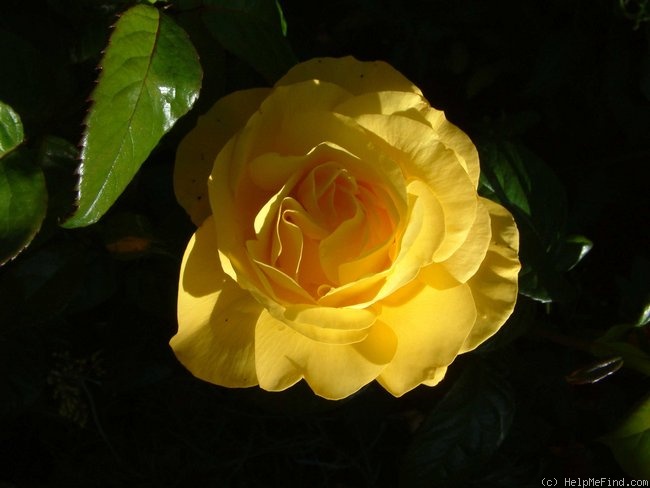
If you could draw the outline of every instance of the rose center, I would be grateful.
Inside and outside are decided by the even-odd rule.
[[[276,218],[275,235],[272,242],[271,265],[293,279],[315,299],[322,297],[332,289],[374,274],[390,266],[394,251],[395,213],[385,191],[369,182],[357,179],[350,171],[334,162],[326,162],[315,167],[282,199]]]

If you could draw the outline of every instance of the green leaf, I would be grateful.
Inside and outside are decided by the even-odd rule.
[[[87,117],[81,157],[78,210],[63,226],[70,228],[85,226],[94,223],[108,210],[125,188],[162,137],[194,104],[200,89],[202,73],[196,52],[185,32],[169,18],[153,7],[138,4],[126,12],[117,23],[101,65],[103,71],[91,97],[94,103]]]
[[[555,259],[555,268],[560,271],[568,271],[572,269],[581,262],[584,257],[591,251],[593,244],[590,240],[583,236],[569,236],[564,240],[559,249]]]
[[[283,33],[286,29],[286,23],[277,3],[267,0],[205,0],[203,4],[206,8],[203,14],[203,20],[210,31],[223,47],[243,60],[262,75],[270,83],[274,83],[296,63],[296,59],[286,38]]]
[[[498,196],[502,203],[515,210],[520,218],[526,222],[542,244],[549,246],[558,242],[566,223],[566,197],[564,188],[550,168],[537,156],[521,144],[506,141],[497,143],[490,143],[481,146],[482,172],[485,178],[483,183]]]
[[[64,139],[53,136],[47,136],[41,141],[38,154],[38,161],[45,175],[49,198],[47,222],[54,232],[58,227],[59,221],[63,216],[68,215],[74,204],[74,189],[77,182],[73,172],[79,161],[79,152],[77,147]]]
[[[521,144],[504,141],[478,145],[482,163],[481,192],[488,197],[500,201],[513,213],[520,232],[520,255],[523,266],[520,275],[520,293],[536,300],[546,302],[571,298],[574,292],[561,274],[585,255],[590,244],[585,238],[575,243],[565,237],[565,230],[567,214],[565,190],[551,169],[537,156]]]
[[[23,128],[20,118],[16,112],[9,106],[0,101],[0,157],[9,152],[22,143],[24,139]]]
[[[462,482],[475,474],[501,444],[509,429],[514,413],[514,400],[510,384],[498,373],[483,362],[477,362],[468,366],[439,404],[432,410],[415,435],[403,461],[401,478],[403,486],[445,486]]]
[[[281,31],[283,36],[287,37],[288,25],[282,9],[279,1],[277,0],[276,1],[276,6],[280,20]]]
[[[643,308],[640,314],[636,325],[640,327],[648,325],[650,322],[650,303],[647,303]]]
[[[46,214],[47,204],[47,193],[44,176],[41,168],[34,164],[27,150],[21,149],[10,152],[0,160],[0,265],[4,264],[22,251],[31,241],[38,231]]]
[[[650,395],[648,395],[623,423],[620,427],[601,440],[609,446],[618,462],[624,470],[630,477],[638,479],[650,479]]]

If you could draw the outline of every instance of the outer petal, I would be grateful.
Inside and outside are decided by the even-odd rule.
[[[336,112],[353,118],[369,114],[381,114],[385,115],[398,114],[428,125],[433,129],[439,141],[446,147],[454,151],[460,163],[466,171],[476,190],[478,183],[480,170],[478,152],[470,138],[460,129],[446,119],[444,112],[431,107],[424,97],[416,93],[394,92],[368,92],[345,101],[335,108]]]
[[[453,362],[476,320],[474,302],[469,286],[465,284],[442,290],[437,290],[416,281],[382,302],[383,308],[379,319],[394,330],[398,339],[398,347],[393,359],[377,380],[393,395],[400,396],[422,383],[430,384],[439,381],[444,373],[439,370]]]
[[[454,151],[465,168],[474,185],[474,189],[478,187],[479,176],[480,172],[479,159],[478,151],[469,137],[459,128],[447,120],[443,112],[427,106],[423,111],[425,117],[431,125],[438,135],[440,139],[446,146]]]
[[[371,92],[356,96],[336,106],[334,110],[338,113],[354,118],[366,114],[380,114],[389,115],[397,113],[405,115],[410,115],[421,122],[428,123],[428,120],[422,115],[422,111],[430,108],[427,101],[420,95],[414,92],[392,91],[380,91],[378,92]]]
[[[199,117],[197,124],[184,138],[178,146],[174,173],[174,189],[177,200],[190,216],[197,227],[211,214],[207,188],[207,181],[218,153],[225,144],[237,131],[243,127],[248,119],[258,108],[271,89],[261,88],[234,92],[222,98],[204,115]]]
[[[371,92],[392,90],[417,93],[421,95],[421,91],[406,78],[387,63],[381,61],[363,62],[349,56],[342,58],[315,58],[294,66],[288,73],[277,82],[276,86],[288,85],[307,80],[316,79],[337,84],[356,95]]]
[[[478,199],[476,218],[465,241],[452,256],[443,262],[442,264],[450,275],[454,277],[459,283],[464,283],[476,273],[484,259],[492,236],[491,232],[490,217],[486,205],[482,203],[482,199]]]
[[[260,385],[264,390],[275,391],[284,390],[304,378],[315,393],[325,398],[335,400],[344,398],[354,393],[377,377],[392,358],[396,347],[396,337],[391,329],[382,324],[373,325],[365,341],[345,346],[324,344],[312,341],[267,315],[263,314],[256,330],[255,342],[257,371]]]
[[[423,385],[430,386],[430,387],[435,386],[442,381],[447,371],[447,367],[439,367],[441,368],[436,368],[435,372],[432,378],[428,380],[422,382]]]
[[[178,300],[178,333],[169,341],[180,362],[198,378],[220,385],[231,387],[242,387],[256,385],[254,346],[254,328],[263,308],[222,271],[217,254],[217,243],[213,219],[209,217],[196,232],[188,244],[182,263]]]
[[[499,205],[486,199],[481,199],[488,209],[491,217],[492,235],[492,240],[485,258],[478,271],[468,282],[473,295],[477,310],[477,319],[474,327],[462,347],[461,352],[465,352],[475,348],[499,330],[511,314],[515,306],[518,290],[518,274],[521,266],[518,258],[519,238],[518,231],[513,218],[507,210]]]

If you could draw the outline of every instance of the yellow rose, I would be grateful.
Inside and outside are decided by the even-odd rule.
[[[454,357],[477,347],[501,327],[513,310],[517,295],[518,231],[508,210],[477,195],[479,166],[477,150],[468,137],[428,103],[419,89],[384,62],[362,62],[349,57],[316,59],[297,65],[272,88],[240,91],[221,99],[179,146],[175,176],[176,195],[199,228],[190,241],[183,259],[178,294],[178,332],[170,342],[177,357],[197,378],[228,387],[258,386],[269,391],[281,391],[304,379],[316,394],[329,399],[342,399],[374,380],[397,397],[421,384],[432,386],[440,382]]]

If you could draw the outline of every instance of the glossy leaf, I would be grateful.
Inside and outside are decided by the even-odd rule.
[[[203,20],[210,31],[222,46],[246,62],[264,77],[269,83],[273,83],[296,63],[296,59],[287,40],[284,36],[287,26],[278,3],[267,0],[204,0],[204,7]]]
[[[561,274],[577,263],[587,253],[590,243],[585,239],[575,243],[565,238],[566,214],[566,197],[564,188],[549,167],[538,157],[522,145],[510,142],[492,142],[479,146],[482,164],[481,191],[490,198],[498,200],[513,213],[520,231],[520,255],[523,266],[520,276],[520,293],[536,300],[546,302],[571,298],[574,292]]]
[[[650,396],[647,396],[641,403],[622,424],[621,426],[602,440],[609,446],[620,465],[630,477],[638,479],[650,479]]]
[[[650,302],[643,307],[638,319],[637,324],[640,327],[648,325],[650,322]]]
[[[44,176],[41,168],[34,164],[28,151],[24,149],[13,151],[0,159],[0,265],[4,264],[23,250],[31,241],[38,231],[45,216],[47,207],[47,193]]]
[[[561,271],[568,271],[572,269],[582,261],[587,254],[591,251],[593,244],[590,240],[583,236],[569,236],[563,242],[555,259],[555,268]]]
[[[0,103],[0,157],[7,153],[23,142],[24,137],[22,124],[19,116],[11,107],[1,102]]]
[[[169,18],[153,7],[139,4],[126,12],[118,21],[101,64],[102,70],[97,86],[91,97],[94,102],[87,118],[81,157],[78,210],[63,226],[70,228],[89,225],[97,221],[110,207],[126,187],[160,139],[193,105],[198,96],[202,74],[197,55],[185,32]]]
[[[548,245],[556,243],[564,228],[566,219],[566,197],[564,188],[550,168],[538,157],[523,145],[510,142],[485,144],[481,148],[482,173],[485,177],[484,184],[496,194],[500,200],[516,211],[521,220],[525,220],[541,242]]]
[[[430,413],[417,432],[403,462],[402,475],[403,486],[462,486],[462,481],[466,480],[474,474],[502,443],[510,427],[514,413],[514,400],[510,384],[486,364],[476,363],[468,366],[447,394]]]

